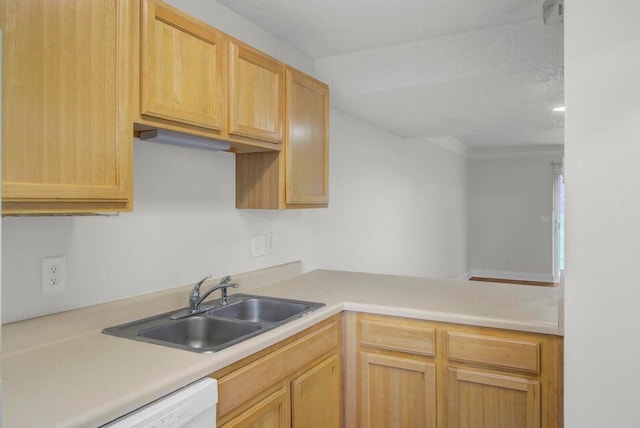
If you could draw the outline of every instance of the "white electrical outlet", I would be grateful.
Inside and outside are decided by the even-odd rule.
[[[58,257],[50,257],[42,259],[42,294],[44,295],[61,292],[66,289],[66,263],[65,256],[60,256]]]
[[[266,254],[270,254],[274,252],[275,251],[274,240],[274,232],[270,232],[265,235],[266,243]]]
[[[253,235],[252,238],[252,242],[251,251],[252,257],[264,256],[266,253],[266,244],[265,235]]]

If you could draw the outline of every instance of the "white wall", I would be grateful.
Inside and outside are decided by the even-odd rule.
[[[501,277],[547,281],[553,281],[552,250],[553,179],[554,173],[552,161],[562,161],[562,149],[541,148],[524,151],[517,150],[496,152],[488,151],[476,152],[470,163],[469,206],[469,255],[472,274],[476,276]]]
[[[430,142],[402,139],[338,111],[331,110],[331,156],[330,211],[318,218],[314,225],[320,246],[317,252],[318,265],[335,269],[451,278],[464,274],[467,269],[466,243],[467,213],[466,201],[467,183],[467,159]]]
[[[567,203],[566,209],[565,346],[565,419],[567,428],[598,427],[634,427],[640,424],[640,406],[638,358],[640,354],[640,287],[640,271],[638,267],[640,239],[640,42],[640,3],[636,0],[619,0],[611,2],[596,0],[566,0],[565,39],[565,88],[566,114],[565,171]]]

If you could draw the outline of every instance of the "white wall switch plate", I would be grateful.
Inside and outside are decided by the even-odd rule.
[[[266,253],[266,242],[265,235],[253,235],[252,238],[251,253],[252,257],[264,256]]]
[[[57,257],[42,258],[42,294],[45,295],[61,292],[66,289],[66,261],[65,256],[61,256]]]

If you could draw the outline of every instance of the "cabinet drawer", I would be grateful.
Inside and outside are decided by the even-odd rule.
[[[219,418],[224,416],[232,410],[236,409],[243,403],[259,394],[273,384],[289,375],[296,369],[333,350],[340,345],[340,339],[337,322],[334,321],[283,347],[243,367],[220,379],[218,383],[219,389]]]
[[[360,344],[366,346],[430,356],[435,356],[435,330],[422,324],[420,321],[413,320],[382,317],[377,317],[373,319],[362,317],[360,319]]]
[[[495,337],[458,332],[447,331],[447,351],[448,359],[453,360],[481,364],[501,368],[505,368],[534,373],[540,373],[540,343],[536,341],[531,341],[516,339]]]

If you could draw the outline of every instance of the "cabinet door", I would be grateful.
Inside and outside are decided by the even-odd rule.
[[[320,363],[292,381],[291,385],[292,395],[292,426],[300,428],[310,427],[337,428],[342,427],[342,395],[341,368],[339,356],[334,355]]]
[[[366,427],[419,427],[436,428],[436,370],[434,364],[419,360],[383,354],[360,352],[360,375],[359,426]]]
[[[290,396],[288,388],[284,387],[265,398],[224,425],[222,428],[286,428],[290,426]]]
[[[252,48],[235,41],[229,41],[229,133],[237,135],[275,142],[282,142],[282,128],[284,104],[284,65]]]
[[[452,428],[540,428],[540,382],[532,380],[458,368],[449,368],[448,382],[449,396],[449,403],[448,426]]]
[[[221,130],[223,125],[223,75],[222,71],[223,47],[223,36],[213,28],[190,17],[173,8],[155,0],[146,0],[142,2],[141,33],[141,114],[174,122],[215,130]]]
[[[328,204],[328,110],[329,102],[328,87],[322,83],[302,73],[288,68],[286,73],[287,113],[287,124],[285,145],[286,153],[286,204]]]
[[[3,0],[0,4],[0,25],[3,30],[3,104],[2,143],[3,214],[102,211],[125,211],[130,209],[132,145],[129,103],[131,26],[128,2],[108,0],[82,1],[67,0],[51,1]]]

